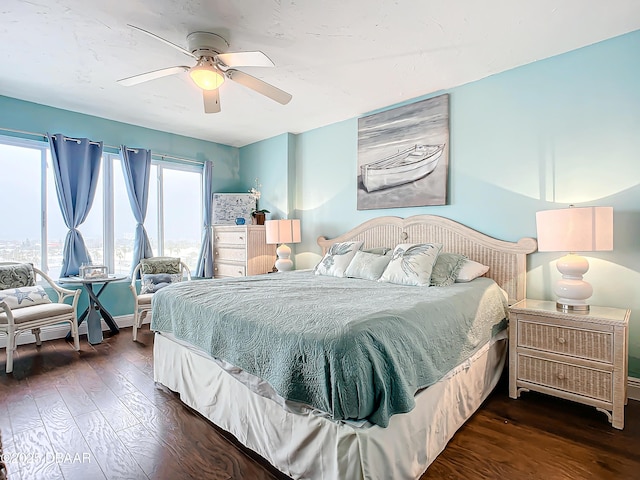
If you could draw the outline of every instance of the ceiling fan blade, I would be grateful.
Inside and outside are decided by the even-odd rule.
[[[182,47],[167,40],[159,36],[141,28],[130,24],[126,24],[130,27],[138,30],[164,43],[168,45],[193,58],[198,59],[198,57],[191,52]]]
[[[215,56],[228,67],[248,66],[269,67],[274,67],[275,65],[270,58],[260,51],[251,51],[247,52],[223,53]]]
[[[278,88],[259,79],[241,71],[230,69],[225,72],[228,78],[263,95],[268,97],[277,102],[284,105],[288,103],[292,99],[292,95]]]
[[[214,90],[203,90],[203,96],[205,113],[217,113],[221,111],[219,95],[219,88]]]
[[[186,66],[174,66],[176,67],[171,67],[148,72],[141,74],[117,80],[117,82],[124,86],[131,86],[148,81],[171,75],[181,73],[190,70],[190,67]]]

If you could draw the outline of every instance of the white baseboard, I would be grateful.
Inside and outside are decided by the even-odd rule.
[[[63,338],[68,334],[70,328],[68,324],[62,324],[41,328],[41,341]],[[133,314],[118,316],[114,317],[114,319],[119,328],[129,327],[133,325]],[[20,345],[32,343],[35,343],[35,336],[29,332],[21,333],[17,338],[17,344]],[[5,348],[7,339],[6,335],[0,335],[0,348]],[[79,332],[81,335],[87,333],[87,325],[84,321],[79,328]],[[105,331],[109,330],[108,326],[102,319],[102,330]],[[149,315],[145,320],[143,323],[149,323]]]
[[[628,377],[628,398],[640,401],[640,378]]]

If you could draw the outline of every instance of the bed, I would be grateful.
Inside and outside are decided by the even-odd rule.
[[[359,241],[364,249],[426,243],[442,244],[442,252],[458,253],[490,267],[485,276],[471,282],[444,287],[391,286],[365,280],[319,276],[307,271],[233,279],[198,281],[172,286],[154,296],[152,328],[155,332],[154,355],[154,380],[179,393],[182,401],[225,430],[288,476],[298,479],[418,479],[460,427],[482,403],[499,380],[506,358],[506,329],[497,327],[506,320],[505,306],[525,297],[526,255],[536,249],[535,240],[526,238],[514,243],[497,240],[443,217],[420,215],[407,218],[385,217],[370,220],[338,237],[317,239],[324,255],[334,243]],[[428,331],[453,345],[433,356],[422,355],[429,347],[419,319],[429,316]],[[444,318],[454,309],[468,321],[460,329]],[[294,288],[302,286],[300,298],[276,298],[276,291]],[[344,302],[344,298],[364,298],[361,304]],[[305,313],[299,320],[291,317],[296,311]],[[387,345],[380,338],[391,339]]]

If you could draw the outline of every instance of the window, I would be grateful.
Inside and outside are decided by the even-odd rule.
[[[14,208],[7,208],[4,216],[6,228],[0,229],[0,261],[28,261],[36,264],[54,278],[58,278],[62,262],[62,253],[67,230],[58,203],[48,143],[0,137],[0,180]],[[195,270],[200,249],[202,225],[202,201],[201,194],[202,168],[198,166],[187,166],[154,160],[151,169],[147,213],[145,224],[154,255],[178,256]],[[130,205],[119,154],[104,153],[96,192],[92,207],[84,223],[79,227],[93,261],[108,266],[111,273],[129,274],[131,267],[136,223]]]
[[[46,150],[39,142],[19,141],[9,140],[0,143],[0,183],[6,203],[3,213],[2,228],[0,228],[0,261],[12,261],[31,262],[37,265],[42,265],[45,254],[46,239],[44,226],[43,205],[43,181],[45,172]]]
[[[192,270],[196,268],[201,243],[202,221],[201,207],[202,203],[201,188],[201,173],[187,170],[170,169],[165,166],[162,170],[163,200],[163,228],[164,234],[163,238],[164,254],[169,256],[180,257]]]

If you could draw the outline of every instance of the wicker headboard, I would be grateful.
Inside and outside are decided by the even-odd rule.
[[[538,243],[532,238],[523,238],[516,242],[509,242],[495,239],[447,218],[430,215],[416,215],[405,219],[398,217],[386,216],[370,220],[335,238],[330,239],[320,236],[317,241],[324,254],[333,243],[351,240],[364,240],[363,248],[386,247],[392,248],[399,243],[443,243],[443,252],[459,253],[490,267],[486,275],[498,283],[509,295],[509,305],[526,297],[526,255],[535,251]]]

